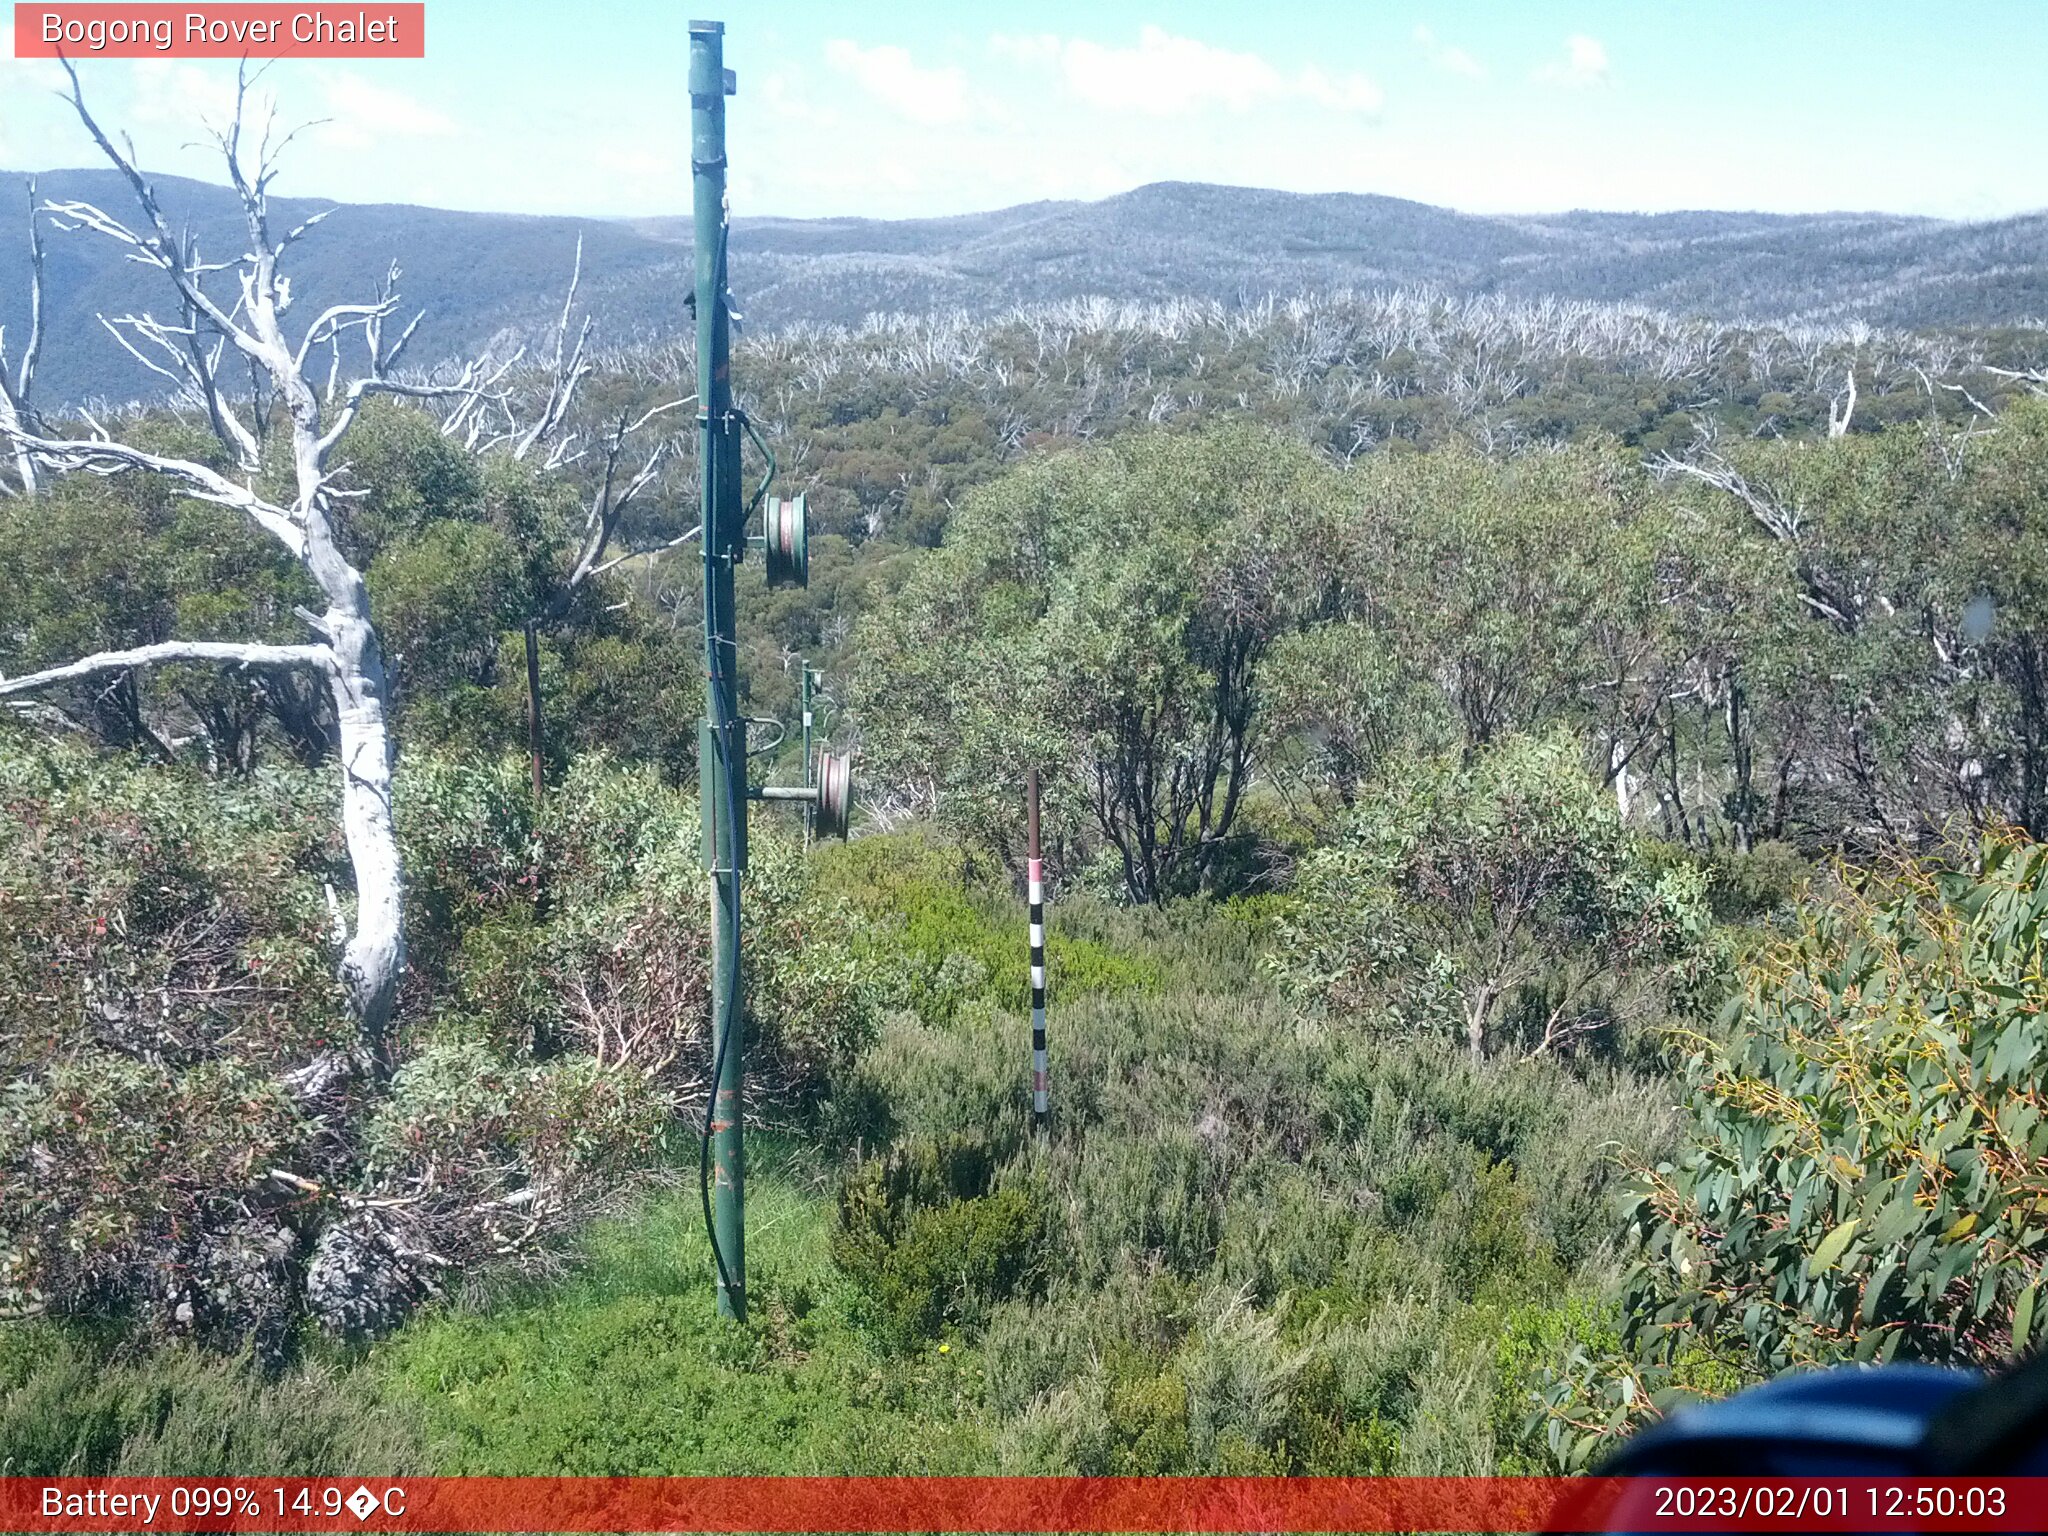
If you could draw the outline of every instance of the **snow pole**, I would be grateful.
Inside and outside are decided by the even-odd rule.
[[[1034,1132],[1045,1133],[1049,1117],[1049,1086],[1046,1029],[1046,980],[1043,870],[1040,839],[1039,771],[1034,767],[1027,772],[1027,869],[1032,1041],[1032,1121]]]

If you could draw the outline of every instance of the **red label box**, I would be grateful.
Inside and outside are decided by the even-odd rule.
[[[18,58],[209,58],[272,57],[417,59],[425,57],[425,4],[374,1],[338,4],[219,3],[194,5],[105,3],[14,4],[14,55]]]
[[[1489,1532],[1516,1533],[1627,1531],[1673,1536],[1734,1532],[1854,1533],[2029,1532],[2048,1530],[2048,1478],[1961,1479],[1839,1478],[1263,1478],[967,1477],[213,1478],[0,1478],[0,1530],[43,1532],[399,1532],[1016,1533]]]

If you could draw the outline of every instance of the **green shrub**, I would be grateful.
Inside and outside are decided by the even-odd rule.
[[[1681,1339],[1722,1340],[1764,1370],[1850,1358],[1910,1358],[1981,1364],[2031,1349],[2048,1327],[2048,1311],[2034,1305],[2048,1250],[2036,1208],[2048,1199],[2048,1095],[2042,1090],[2044,913],[2048,913],[2048,847],[1995,834],[1969,872],[1906,865],[1807,915],[1797,936],[1758,960],[1726,1019],[1725,1043],[1696,1042],[1686,1152],[1677,1163],[1644,1169],[1636,1223],[1646,1245],[1630,1289],[1636,1337],[1667,1349]]]
[[[1707,858],[1708,885],[1707,895],[1715,920],[1726,923],[1757,922],[1789,909],[1813,873],[1812,864],[1788,843],[1769,840],[1744,854],[1728,848],[1716,848]]]
[[[1106,1407],[1110,1432],[1107,1476],[1184,1476],[1195,1464],[1189,1429],[1188,1385],[1176,1370],[1152,1371],[1135,1351],[1124,1349],[1111,1359]]]
[[[997,1442],[997,1453],[1004,1470],[1011,1475],[1052,1476],[1104,1475],[1112,1464],[1114,1431],[1106,1382],[1100,1371],[1092,1371],[1033,1400],[1016,1418],[1005,1424]]]
[[[523,764],[511,758],[492,764],[422,758],[401,775],[401,823],[420,916],[414,940],[421,964],[451,982],[430,1005],[480,1022],[501,1050],[545,1057],[568,1048],[642,1073],[669,1090],[694,1082],[708,1032],[710,965],[695,803],[647,767],[627,768],[596,758],[580,760],[535,814]],[[746,967],[753,1093],[762,1107],[807,1114],[874,1031],[876,991],[862,939],[867,927],[844,901],[817,892],[809,863],[791,839],[759,826],[751,841]]]
[[[1312,1476],[1378,1476],[1393,1471],[1399,1446],[1398,1427],[1359,1406],[1348,1368],[1351,1363],[1327,1349],[1316,1350],[1295,1378],[1275,1450],[1290,1473]]]
[[[1342,839],[1303,860],[1292,910],[1280,920],[1269,964],[1303,1002],[1341,1014],[1361,1014],[1417,1034],[1463,1037],[1475,1056],[1510,1044],[1530,1055],[1567,1051],[1579,1040],[1662,1013],[1661,986],[1696,963],[1707,923],[1703,876],[1689,866],[1651,860],[1606,796],[1583,774],[1579,744],[1560,736],[1505,740],[1467,762],[1441,761],[1390,777],[1347,818]]]
[[[328,887],[347,891],[327,779],[310,771],[264,769],[218,784],[182,769],[29,740],[0,757],[0,1309],[131,1317],[144,1328],[284,1358],[306,1307],[344,1332],[390,1325],[404,1301],[447,1287],[450,1267],[533,1256],[636,1185],[701,1076],[709,973],[695,805],[652,772],[587,761],[536,809],[521,764],[408,756],[397,781],[396,810],[410,896],[410,957],[396,1021],[396,1072],[306,1106],[293,1076],[349,1040],[335,975]],[[766,831],[756,837],[748,978],[756,1111],[806,1115],[869,1039],[875,1013],[846,904],[813,897],[808,861],[791,840]]]
[[[1273,1302],[1287,1292],[1322,1287],[1351,1271],[1363,1245],[1371,1241],[1373,1227],[1351,1190],[1333,1186],[1324,1171],[1273,1159],[1257,1162],[1231,1185],[1223,1208],[1214,1266],[1227,1281],[1244,1287],[1261,1301]]]
[[[395,677],[400,720],[409,740],[493,750],[507,745],[506,725],[488,688],[496,679],[501,633],[520,625],[536,601],[523,553],[509,534],[488,524],[441,517],[386,544],[365,574],[382,640]]]
[[[878,980],[887,1006],[907,1009],[928,1023],[947,1024],[972,1005],[1017,1009],[1029,1005],[1029,963],[1024,906],[991,861],[920,832],[907,832],[825,849],[819,859],[821,889],[849,900],[875,924],[862,943],[863,958]],[[1063,932],[1064,915],[1047,925],[1048,986],[1062,1001],[1090,994],[1121,994],[1157,991],[1161,977],[1154,966],[1090,938]]]
[[[1547,1429],[1546,1392],[1556,1382],[1560,1363],[1573,1356],[1613,1356],[1621,1344],[1619,1309],[1610,1300],[1575,1291],[1558,1304],[1523,1304],[1512,1307],[1499,1336],[1493,1362],[1495,1374],[1491,1416],[1494,1439],[1503,1448],[1502,1475],[1545,1475],[1555,1465],[1543,1438]]]
[[[902,1344],[937,1336],[941,1329],[979,1326],[992,1304],[1040,1286],[1046,1227],[1043,1190],[1018,1181],[994,1188],[995,1163],[987,1143],[971,1136],[916,1138],[854,1169],[841,1184],[832,1250],[834,1259],[871,1299],[890,1335]]]
[[[1144,1138],[1122,1135],[1092,1135],[1064,1155],[1060,1169],[1068,1193],[1063,1250],[1076,1273],[1098,1283],[1130,1255],[1183,1277],[1201,1274],[1214,1260],[1221,1237],[1230,1152],[1216,1138],[1185,1124]]]
[[[466,927],[509,909],[530,910],[539,897],[539,863],[542,855],[529,787],[520,764],[513,760],[485,762],[413,754],[396,776],[394,802],[406,877],[409,943],[413,968],[433,974],[448,963],[447,948],[460,944]]]
[[[2037,1348],[2048,1324],[2040,1299],[2048,1242],[2039,1216],[2048,1199],[2048,1090],[2043,1087],[2044,915],[2048,915],[2048,847],[1995,831],[1966,869],[1910,862],[1848,886],[1833,903],[1805,911],[1797,933],[1754,960],[1716,1038],[1692,1037],[1687,1126],[1680,1156],[1638,1169],[1630,1227],[1639,1244],[1623,1296],[1627,1358],[1578,1358],[1553,1392],[1552,1450],[1569,1466],[1598,1452],[1600,1435],[1563,1428],[1569,1416],[1616,1433],[1675,1400],[1797,1367],[1904,1358],[1984,1367]]]
[[[1132,1371],[1171,1358],[1197,1320],[1197,1292],[1189,1284],[1132,1256],[1100,1284],[1083,1284],[1053,1265],[1044,1298],[1011,1300],[995,1308],[981,1342],[988,1408],[1002,1422],[1014,1421],[1039,1399],[1088,1373],[1102,1361],[1127,1361]]]
[[[1199,1463],[1238,1473],[1285,1471],[1284,1466],[1263,1464],[1257,1453],[1274,1449],[1285,1424],[1294,1384],[1311,1357],[1308,1350],[1288,1345],[1280,1336],[1277,1317],[1232,1304],[1211,1320],[1190,1343],[1185,1353],[1190,1445]]]
[[[179,1321],[241,1341],[274,1347],[290,1324],[291,1288],[268,1259],[250,1266],[257,1272],[232,1285],[212,1285],[213,1271],[253,1234],[245,1192],[258,1188],[269,1166],[296,1161],[313,1140],[313,1130],[279,1084],[251,1073],[238,1062],[204,1062],[181,1071],[105,1051],[84,1050],[34,1076],[23,1075],[0,1087],[0,1310],[119,1311],[138,1301],[167,1299],[185,1309]],[[298,1234],[272,1215],[261,1236],[280,1245],[279,1261],[297,1250]]]
[[[375,1349],[362,1371],[368,1389],[409,1407],[427,1426],[442,1473],[482,1475],[929,1475],[988,1471],[988,1436],[976,1417],[981,1363],[968,1349],[877,1352],[853,1317],[861,1300],[829,1260],[830,1204],[809,1192],[810,1168],[789,1167],[773,1140],[749,1147],[749,1320],[742,1325],[715,1317],[709,1253],[694,1187],[649,1199],[626,1217],[600,1223],[577,1245],[569,1273],[550,1285],[495,1286],[477,1305],[429,1310]]]
[[[95,756],[68,745],[27,743],[0,756],[0,1308],[115,1313],[140,1306],[144,1320],[271,1352],[282,1345],[295,1306],[289,1261],[301,1246],[301,1224],[262,1179],[269,1166],[313,1158],[318,1139],[279,1077],[332,1043],[341,1026],[320,883],[331,868],[332,836],[302,774],[267,770],[218,786],[185,771]]]
[[[1014,1147],[1024,1135],[1028,1093],[1028,1058],[1017,1051],[1015,1015],[970,1014],[946,1026],[928,1025],[906,1010],[887,1015],[851,1070],[837,1076],[828,1117],[829,1145],[835,1152],[884,1150],[896,1136],[976,1135],[998,1148]]]

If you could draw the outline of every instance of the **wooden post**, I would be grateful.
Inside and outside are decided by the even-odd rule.
[[[524,626],[529,747],[533,793],[536,804],[545,796],[544,741],[537,626],[530,618]]]

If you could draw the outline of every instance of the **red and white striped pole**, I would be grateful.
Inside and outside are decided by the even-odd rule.
[[[1028,833],[1027,864],[1032,1040],[1032,1118],[1034,1131],[1044,1132],[1049,1113],[1049,1089],[1046,1032],[1046,982],[1043,871],[1040,842],[1039,771],[1034,767],[1027,772],[1027,817]]]

